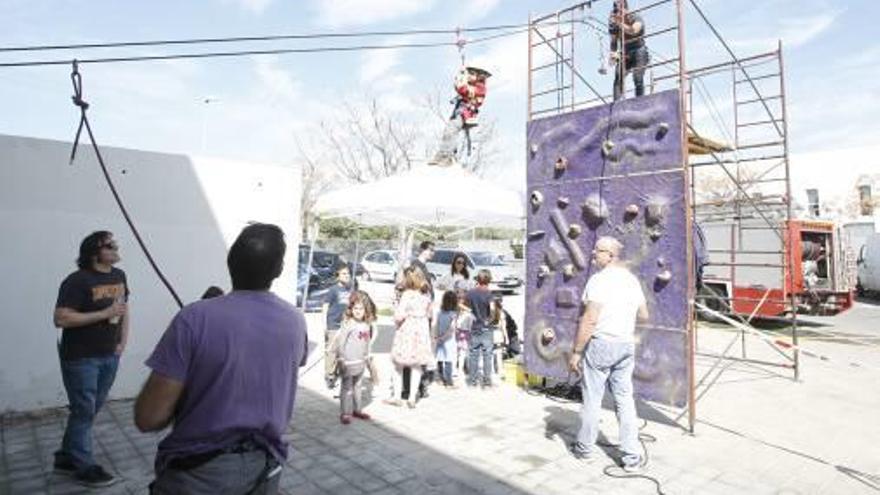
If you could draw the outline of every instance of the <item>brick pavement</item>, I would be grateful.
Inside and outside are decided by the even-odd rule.
[[[367,409],[375,419],[342,427],[338,421],[338,404],[321,384],[320,371],[311,371],[303,378],[292,424],[287,435],[293,448],[282,479],[283,494],[482,494],[657,493],[654,483],[647,479],[615,479],[602,473],[616,455],[614,447],[603,446],[604,456],[589,464],[573,459],[564,447],[578,429],[578,404],[556,401],[506,385],[487,390],[434,390],[414,411],[373,402]],[[736,493],[878,493],[880,482],[880,429],[870,422],[880,408],[875,373],[818,362],[807,364],[804,382],[794,383],[783,370],[730,361],[713,368],[713,358],[699,357],[698,377],[710,373],[701,387],[696,435],[689,435],[680,424],[680,411],[642,404],[639,415],[647,420],[643,432],[657,439],[647,444],[651,462],[645,473],[657,479],[665,493],[731,494]],[[113,401],[99,415],[95,433],[98,460],[123,479],[116,486],[88,491],[51,472],[51,456],[62,435],[64,412],[57,410],[3,422],[0,462],[0,494],[144,493],[151,478],[151,463],[160,435],[141,435],[133,426],[131,400]],[[876,359],[877,349],[816,340],[809,345],[835,355],[847,352],[863,360]],[[720,349],[736,334],[712,328],[701,331],[700,349]],[[613,442],[618,431],[612,410],[602,409],[603,440]],[[772,356],[759,342],[748,349],[752,357]]]

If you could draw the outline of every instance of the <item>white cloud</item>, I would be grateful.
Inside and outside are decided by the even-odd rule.
[[[790,17],[780,19],[777,29],[773,30],[773,35],[750,36],[742,34],[731,43],[735,48],[743,50],[767,50],[775,47],[778,39],[782,40],[786,48],[791,49],[805,45],[827,31],[834,23],[841,13],[839,10],[829,11],[802,17]],[[763,32],[768,31],[766,24],[761,24]]]
[[[271,4],[273,0],[237,0],[240,6],[249,11],[255,14],[260,14]]]
[[[361,83],[365,84],[369,84],[386,75],[400,63],[400,51],[393,49],[384,49],[382,50],[375,50],[369,51],[361,56],[360,79]]]
[[[262,56],[255,59],[255,70],[258,78],[264,91],[268,93],[271,97],[282,99],[288,102],[295,103],[301,96],[300,84],[291,76],[289,72],[283,69],[280,65],[277,57]]]
[[[317,23],[334,27],[365,25],[402,18],[429,10],[433,7],[435,0],[422,0],[418,1],[408,0],[312,0],[312,7],[318,13]]]
[[[448,0],[444,3],[454,14],[454,22],[463,25],[467,25],[484,18],[494,10],[501,3],[500,0]]]

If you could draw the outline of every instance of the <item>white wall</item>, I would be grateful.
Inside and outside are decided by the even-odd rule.
[[[110,397],[130,397],[136,394],[148,371],[143,363],[177,309],[173,301],[147,263],[112,198],[91,148],[81,143],[75,164],[68,165],[71,143],[0,135],[0,342],[0,412],[64,405],[66,400],[60,376],[56,346],[60,331],[52,326],[52,313],[60,281],[74,269],[80,240],[94,230],[111,230],[118,241],[122,260],[118,266],[127,272],[131,293],[131,337]],[[195,301],[210,284],[230,288],[225,262],[228,247],[248,220],[279,224],[287,235],[288,253],[284,275],[276,281],[273,291],[295,303],[296,246],[299,241],[300,170],[293,168],[112,148],[101,149],[121,196],[154,257],[185,303]]]

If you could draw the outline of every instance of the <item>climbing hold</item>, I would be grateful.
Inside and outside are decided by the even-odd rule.
[[[540,336],[541,334],[541,344],[546,347],[553,343],[556,337],[555,331],[549,327],[542,330]]]
[[[569,198],[565,196],[561,196],[557,199],[557,203],[560,208],[564,208],[568,206],[570,202]]]
[[[629,222],[633,220],[637,217],[639,213],[639,209],[638,205],[634,204],[630,204],[625,208],[624,217],[624,221]]]
[[[662,139],[668,132],[670,127],[668,123],[666,122],[661,122],[658,126],[656,137],[657,140]]]
[[[668,283],[672,278],[672,273],[668,270],[663,270],[656,275],[656,279],[660,282],[664,283]]]
[[[539,191],[533,191],[530,196],[530,202],[532,206],[536,209],[540,207],[543,204],[544,198],[543,194]]]
[[[663,258],[662,256],[657,259],[657,263],[658,267],[662,267],[661,268],[666,266],[666,262],[664,256]]]
[[[567,236],[568,230],[568,225],[563,216],[561,210],[556,209],[551,212],[550,217],[552,223],[559,237],[563,242],[576,266],[581,269],[585,269],[587,265],[587,259],[580,247],[571,239]]]
[[[573,277],[575,273],[575,268],[573,264],[568,264],[563,267],[563,273],[564,277],[569,278]]]
[[[542,279],[550,275],[551,271],[550,267],[545,264],[543,264],[539,266],[539,267],[537,275],[539,279]]]
[[[570,308],[574,307],[578,305],[578,297],[576,292],[574,288],[568,287],[557,289],[556,294],[556,307]]]
[[[645,218],[646,225],[650,227],[660,225],[664,222],[666,208],[664,204],[658,201],[649,203],[646,207]]]
[[[569,224],[568,236],[573,239],[578,237],[582,232],[582,227],[579,225],[575,224],[571,224],[570,226]]]
[[[555,165],[555,169],[557,172],[561,172],[566,170],[568,166],[568,162],[567,158],[561,156],[556,160]]]
[[[527,237],[530,239],[536,239],[542,237],[546,234],[546,232],[542,230],[536,230],[527,233]]]
[[[614,142],[609,139],[610,140],[605,140],[602,144],[602,154],[607,159],[614,147]]]
[[[600,198],[598,194],[591,194],[586,199],[582,205],[583,215],[589,227],[595,229],[604,222],[608,215],[608,208],[606,203]]]
[[[544,253],[545,260],[550,269],[555,269],[562,264],[563,260],[566,259],[566,248],[561,245],[556,239],[551,239],[547,248]]]
[[[530,147],[530,151],[532,155],[534,155],[536,154],[538,150],[538,146],[536,143],[532,143]]]

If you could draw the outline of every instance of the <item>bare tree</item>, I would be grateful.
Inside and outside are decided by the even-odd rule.
[[[444,126],[448,120],[451,110],[448,91],[436,88],[412,103],[410,111],[393,111],[384,106],[381,99],[374,96],[366,96],[360,101],[341,101],[330,117],[321,121],[313,133],[295,136],[298,157],[303,169],[302,225],[305,229],[314,219],[313,208],[318,196],[336,182],[363,183],[390,176],[411,169],[415,164],[426,160],[435,152]],[[480,175],[499,154],[495,122],[483,116],[480,125],[471,131],[472,147],[470,157],[465,150],[461,159],[462,167]]]
[[[300,203],[302,239],[308,238],[308,230],[314,221],[316,216],[314,212],[314,207],[318,198],[322,193],[327,191],[332,182],[331,176],[322,170],[312,154],[305,151],[300,140],[295,137],[294,139],[297,147],[299,157],[301,161],[302,172],[301,183],[302,187]]]

